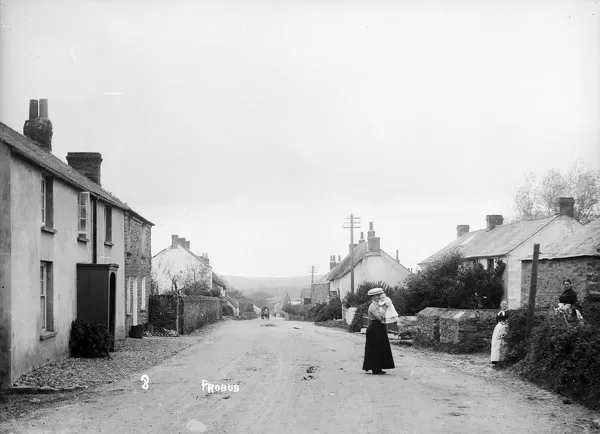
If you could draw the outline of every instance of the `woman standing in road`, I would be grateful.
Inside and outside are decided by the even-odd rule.
[[[506,321],[509,315],[508,312],[508,302],[505,300],[501,302],[501,311],[497,315],[497,323],[494,329],[492,338],[491,347],[491,360],[492,364],[495,364],[501,360],[502,347],[504,344],[504,336],[506,332],[506,328],[507,326]]]
[[[380,295],[385,291],[381,288],[374,288],[367,293],[371,298],[371,303],[368,310],[369,324],[366,334],[365,353],[363,365],[363,370],[367,371],[372,370],[372,374],[379,375],[387,373],[382,369],[394,369],[395,367],[384,318],[379,311],[379,301]]]

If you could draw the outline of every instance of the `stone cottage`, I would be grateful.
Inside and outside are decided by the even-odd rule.
[[[583,300],[588,294],[600,294],[600,218],[584,226],[582,230],[577,233],[565,236],[557,241],[544,247],[540,246],[540,252],[538,266],[536,301],[537,306],[551,305],[556,306],[558,298],[562,291],[562,281],[566,278],[571,279],[573,288],[578,294],[579,300]],[[528,303],[531,280],[532,254],[522,260],[521,303]]]
[[[521,259],[532,253],[534,244],[540,244],[542,249],[566,236],[574,235],[584,227],[573,217],[574,203],[573,198],[559,198],[559,213],[545,217],[531,220],[523,220],[504,225],[502,215],[486,215],[487,224],[485,229],[470,232],[470,225],[458,225],[456,239],[437,252],[418,264],[421,267],[427,267],[437,256],[453,251],[460,251],[468,263],[481,263],[485,268],[495,267],[499,261],[505,262],[506,267],[503,275],[504,287],[504,295],[508,300],[510,309],[521,306],[521,284],[522,278]]]
[[[126,286],[126,290],[124,303],[126,315],[125,319],[126,333],[130,335],[132,326],[143,325],[149,323],[148,310],[148,305],[150,293],[152,267],[151,244],[151,232],[153,224],[149,221],[130,209],[125,215],[124,225],[125,233],[125,267],[124,271]]]

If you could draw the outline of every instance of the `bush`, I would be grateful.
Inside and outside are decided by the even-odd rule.
[[[222,306],[222,315],[225,316],[233,316],[234,314],[233,309],[230,305],[224,304]]]
[[[356,332],[360,332],[362,326],[363,316],[367,315],[368,309],[370,304],[370,300],[358,306],[353,319],[351,323],[348,328],[348,331],[352,333]]]
[[[354,293],[348,293],[344,299],[344,303],[349,307],[356,307],[370,301],[370,297],[367,295],[368,291],[374,288],[382,288],[388,294],[393,288],[384,281],[364,281],[359,284]]]
[[[581,304],[581,312],[584,319],[585,324],[589,325],[596,328],[596,329],[600,329],[600,294],[589,294],[584,300]]]
[[[594,327],[587,325],[576,325],[568,326],[558,317],[550,318],[534,330],[530,339],[531,343],[526,356],[518,366],[518,372],[525,378],[548,388],[553,391],[570,397],[594,409],[600,409],[600,337]]]
[[[526,355],[528,351],[528,342],[526,338],[526,330],[528,311],[528,306],[526,305],[517,309],[509,310],[509,317],[507,321],[507,326],[505,340],[507,347],[504,363],[509,364],[515,363],[523,359]],[[546,321],[549,317],[553,315],[551,310],[536,309],[534,313],[534,322],[532,326],[532,335],[534,329],[538,327]]]
[[[89,321],[81,319],[76,319],[72,324],[69,343],[71,355],[75,357],[93,358],[102,357],[110,357],[109,352],[113,344],[113,339],[109,332],[108,327],[97,322]]]
[[[319,310],[315,310],[314,318],[314,322],[322,322],[330,320],[341,319],[342,317],[342,306],[340,298],[336,297],[331,299],[326,303],[321,303],[318,309]]]
[[[492,269],[486,269],[479,263],[473,266],[464,264],[464,258],[460,252],[452,251],[438,257],[420,273],[409,276],[404,283],[403,289],[398,296],[398,303],[402,310],[402,315],[415,315],[426,307],[433,307],[463,309],[494,309],[499,307],[503,294],[503,288],[502,275],[505,269],[505,264],[499,260]]]
[[[307,320],[312,321],[316,321],[315,318],[319,317],[322,313],[322,312],[326,310],[327,306],[327,302],[321,302],[310,307],[310,308],[307,313]]]
[[[283,306],[282,310],[290,315],[296,316],[300,316],[304,314],[301,313],[302,307],[303,306],[299,304],[295,305],[287,304]]]

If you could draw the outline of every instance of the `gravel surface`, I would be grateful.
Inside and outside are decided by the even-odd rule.
[[[176,337],[145,337],[141,339],[128,338],[116,344],[116,352],[111,353],[111,359],[97,358],[93,359],[79,358],[70,358],[63,361],[52,363],[36,369],[20,377],[14,386],[66,388],[73,387],[88,388],[108,383],[113,383],[134,373],[154,366],[200,340],[212,326],[207,326],[188,335]]]

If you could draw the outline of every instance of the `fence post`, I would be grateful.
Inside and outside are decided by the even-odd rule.
[[[526,337],[529,337],[532,327],[534,318],[535,304],[536,295],[537,287],[537,273],[539,253],[540,244],[534,244],[534,248],[532,265],[531,278],[529,297],[528,312],[526,330]]]

